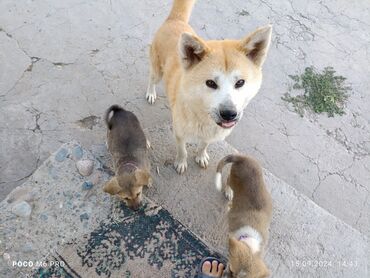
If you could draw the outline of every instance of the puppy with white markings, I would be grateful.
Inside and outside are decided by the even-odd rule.
[[[148,102],[152,104],[156,101],[156,93],[155,86],[163,78],[172,114],[173,126],[177,147],[177,153],[174,165],[178,173],[183,173],[187,168],[187,159],[186,142],[197,142],[199,148],[195,160],[201,167],[206,168],[209,161],[207,150],[208,145],[213,142],[225,139],[231,132],[236,123],[242,118],[243,110],[257,93],[261,85],[262,79],[262,66],[264,62],[269,48],[271,37],[271,25],[258,29],[240,40],[218,40],[206,41],[198,37],[188,22],[195,0],[174,0],[173,6],[169,16],[157,32],[150,48],[150,70],[149,83],[146,95]]]
[[[113,105],[106,111],[105,118],[107,126],[107,137],[108,149],[112,156],[115,170],[115,176],[103,186],[103,190],[109,194],[117,196],[127,204],[127,206],[135,210],[139,208],[142,198],[142,190],[144,185],[151,186],[150,167],[150,163],[148,157],[148,142],[137,118],[133,113],[125,110],[121,107],[117,105]]]
[[[272,202],[271,197],[265,186],[263,176],[262,169],[256,160],[248,156],[236,155],[228,155],[221,160],[217,166],[216,183],[216,188],[221,191],[222,187],[221,178],[221,172],[226,163],[232,163],[230,174],[227,181],[225,192],[230,192],[227,197],[231,198],[231,207],[228,214],[229,230],[229,260],[228,271],[232,277],[244,278],[262,278],[270,276],[269,271],[263,260],[264,250],[267,244],[272,213]],[[233,194],[229,194],[232,190]]]

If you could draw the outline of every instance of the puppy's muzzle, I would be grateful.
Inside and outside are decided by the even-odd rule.
[[[140,208],[141,203],[139,202],[137,203],[135,203],[130,206],[131,209],[136,211],[137,210]]]
[[[141,197],[138,197],[134,199],[127,205],[133,210],[138,210],[140,208],[142,199]]]

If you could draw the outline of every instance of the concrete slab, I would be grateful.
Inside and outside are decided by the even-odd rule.
[[[261,91],[246,110],[245,116],[227,140],[237,148],[259,158],[267,169],[355,228],[368,235],[370,230],[369,188],[370,172],[369,168],[370,148],[368,135],[370,122],[368,108],[370,101],[368,92],[369,82],[369,24],[367,20],[370,4],[364,0],[349,3],[345,1],[281,1],[277,2],[232,0],[228,1],[197,1],[191,20],[195,30],[205,39],[240,38],[258,26],[270,23],[274,25],[273,43],[264,70],[265,77]],[[144,99],[148,69],[147,50],[154,33],[167,15],[171,1],[157,1],[147,0],[136,3],[128,1],[99,1],[77,2],[72,0],[40,2],[3,0],[0,4],[0,40],[2,48],[0,55],[0,199],[4,198],[15,187],[23,182],[61,143],[76,139],[89,147],[100,142],[104,133],[100,117],[109,104],[118,103],[128,107],[136,113],[145,126],[150,127],[171,119],[162,89],[157,90],[162,94],[155,106],[149,108]],[[333,66],[339,74],[345,76],[353,89],[344,116],[329,119],[324,116],[307,115],[301,119],[281,98],[291,84],[288,75],[302,72],[305,67],[312,65],[320,69],[326,66]]]
[[[0,42],[2,46],[2,50],[0,54],[0,65],[1,63],[0,72],[0,96],[4,96],[14,85],[21,78],[24,73],[25,69],[27,70],[30,63],[30,58],[18,47],[17,42],[13,39],[11,35],[2,30],[0,26]]]
[[[90,191],[84,191],[80,185],[88,178],[83,178],[76,170],[74,155],[77,144],[73,142],[64,145],[42,164],[38,170],[18,190],[0,203],[1,235],[1,269],[4,275],[28,273],[29,268],[9,267],[13,261],[41,261],[54,254],[69,242],[75,242],[85,234],[91,232],[114,211],[110,211],[112,199],[101,191],[102,183],[109,178],[101,169],[100,161],[109,163],[109,156],[102,145],[95,146],[97,161],[90,152],[83,150],[83,159],[90,159],[94,161],[95,169],[93,175],[98,173],[102,176]],[[316,205],[311,200],[265,170],[265,179],[274,200],[274,210],[270,241],[267,250],[266,260],[273,273],[273,277],[367,277],[367,262],[368,258],[366,238],[357,231]],[[156,127],[155,132],[148,130],[154,148],[151,155],[154,179],[154,186],[145,192],[148,197],[165,208],[178,220],[207,242],[211,248],[219,250],[227,256],[226,240],[227,236],[227,203],[223,196],[215,190],[213,184],[215,168],[215,162],[206,170],[201,169],[194,163],[189,163],[189,170],[184,176],[178,176],[171,165],[167,165],[174,147],[169,126],[164,125]],[[15,215],[11,210],[17,203],[24,200],[31,204],[32,210],[30,217],[23,218]],[[216,160],[235,150],[226,143],[220,143],[213,146],[210,151],[210,156]]]
[[[368,238],[318,206],[312,201],[265,169],[265,180],[271,192],[274,204],[274,209],[270,240],[266,257],[267,262],[271,269],[274,277],[367,277],[368,247]],[[189,151],[189,168],[187,173],[183,176],[176,175],[172,165],[166,166],[168,162],[174,157],[175,149],[169,125],[161,127],[157,126],[148,130],[153,149],[152,160],[153,169],[158,168],[161,176],[155,177],[155,186],[147,192],[148,196],[166,208],[178,219],[216,248],[225,252],[227,228],[227,201],[214,190],[214,177],[216,162],[226,154],[237,152],[234,148],[226,143],[219,143],[211,146],[209,153],[212,162],[207,170],[200,169],[194,161],[195,149]]]
[[[110,212],[110,198],[101,191],[102,184],[109,176],[102,170],[101,165],[89,152],[81,149],[77,143],[72,142],[63,145],[48,159],[34,173],[24,184],[17,188],[4,200],[0,204],[1,209],[0,240],[1,257],[0,268],[0,276],[7,277],[25,277],[38,262],[45,262],[48,257],[56,252],[59,247],[73,239],[78,238],[98,225]],[[82,151],[82,156],[78,159],[89,159],[94,161],[94,171],[92,175],[86,178],[82,176],[77,172],[74,154],[77,147]],[[32,210],[30,216],[15,214],[15,209],[21,201],[26,201]],[[19,261],[33,262],[33,267],[25,266],[21,267],[13,266],[13,262],[21,262]],[[92,190],[83,190],[83,183],[88,180],[95,181]]]
[[[359,217],[364,214],[369,219],[370,208],[363,202],[369,198],[370,171],[364,169],[370,154],[369,136],[370,124],[368,108],[370,101],[368,90],[369,37],[364,36],[370,29],[365,14],[370,11],[370,4],[365,1],[359,1],[353,6],[345,1],[293,1],[272,2],[266,1],[249,1],[243,6],[246,11],[237,17],[231,15],[231,10],[228,24],[222,27],[238,37],[244,27],[269,21],[274,24],[274,31],[272,47],[264,68],[264,81],[260,92],[246,110],[245,118],[226,140],[238,149],[249,153],[259,158],[270,171],[311,198],[315,202],[357,229],[368,235],[370,230],[370,221],[360,222]],[[313,66],[320,70],[327,66],[334,67],[338,74],[347,78],[347,82],[352,88],[344,116],[329,118],[325,115],[314,115],[307,113],[303,119],[292,110],[281,98],[293,83],[287,75],[302,73],[307,66]],[[222,31],[216,28],[221,26],[224,19],[204,18],[207,37],[218,37]],[[200,25],[198,18],[194,16],[194,21]],[[235,13],[236,8],[229,8]],[[335,180],[331,176],[336,175]]]

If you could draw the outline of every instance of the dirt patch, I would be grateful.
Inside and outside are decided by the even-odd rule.
[[[100,117],[94,116],[96,115],[93,115],[86,117],[76,122],[80,127],[85,128],[92,130],[94,126],[98,124],[100,120]]]

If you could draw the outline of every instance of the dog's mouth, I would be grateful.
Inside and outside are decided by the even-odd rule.
[[[237,120],[234,120],[230,121],[225,121],[217,122],[217,124],[221,127],[226,129],[231,128],[235,126],[237,122]]]
[[[238,113],[239,114],[235,117],[231,119],[225,119],[220,116],[218,110],[216,110],[211,113],[211,117],[217,125],[224,129],[230,129],[232,128],[238,123],[242,116],[242,112]]]

